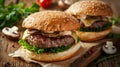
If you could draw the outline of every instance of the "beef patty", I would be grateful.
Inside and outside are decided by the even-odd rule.
[[[40,35],[36,35],[34,34],[29,36],[26,38],[26,41],[31,45],[41,48],[50,48],[64,46],[71,45],[75,43],[75,41],[73,37],[69,35],[60,36],[54,37],[48,37],[38,34]]]
[[[85,26],[82,22],[80,22],[81,28],[89,28],[87,29],[91,28],[95,28],[102,27],[106,24],[110,22],[104,21],[97,21],[95,22],[90,26],[86,27]]]

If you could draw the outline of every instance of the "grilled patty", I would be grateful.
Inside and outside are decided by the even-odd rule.
[[[26,38],[26,41],[31,45],[41,48],[50,48],[64,46],[71,45],[75,43],[75,41],[73,37],[69,35],[60,36],[54,37],[48,37],[38,34],[39,35],[35,34],[37,35],[34,34],[29,36]]]
[[[102,27],[106,24],[110,22],[104,21],[97,21],[95,22],[90,26],[86,27],[85,26],[82,22],[80,22],[81,28],[89,28],[87,29],[91,28],[95,28]]]

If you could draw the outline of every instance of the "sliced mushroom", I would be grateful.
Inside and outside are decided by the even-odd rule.
[[[2,29],[2,33],[8,37],[8,38],[13,39],[19,39],[20,35],[18,31],[18,27],[14,26],[12,28],[6,27]]]
[[[108,41],[105,43],[107,44],[102,47],[103,51],[107,54],[113,54],[117,52],[117,48],[114,46],[112,41]]]

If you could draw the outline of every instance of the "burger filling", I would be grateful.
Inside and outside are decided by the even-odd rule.
[[[98,16],[83,16],[82,18],[81,16],[80,23],[81,26],[80,31],[89,32],[97,32],[105,30],[111,27],[112,25],[112,23],[110,22],[108,17]]]
[[[26,38],[27,43],[28,41],[30,45],[34,46],[35,44],[36,47],[43,48],[50,48],[63,46],[67,46],[71,44],[74,44],[75,42],[74,38],[72,36],[68,35],[55,37],[48,37],[41,35],[31,35]]]
[[[74,44],[79,41],[79,37],[76,41],[76,37],[71,35],[73,34],[69,31],[67,32],[50,32],[48,33],[35,30],[27,30],[24,32],[24,36],[23,36],[22,40],[19,40],[19,44],[23,46],[25,48],[36,53],[55,53],[64,51],[68,49]]]

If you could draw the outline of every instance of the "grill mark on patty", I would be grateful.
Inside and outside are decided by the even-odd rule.
[[[33,35],[35,34],[28,36],[26,39],[27,42],[31,45],[41,48],[50,48],[64,46],[71,45],[75,43],[75,41],[73,37],[69,35],[60,36],[54,37],[48,37],[41,35]]]

